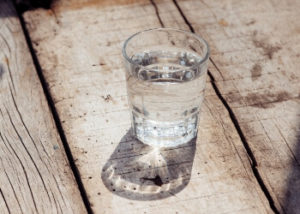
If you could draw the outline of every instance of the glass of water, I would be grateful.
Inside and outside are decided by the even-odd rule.
[[[196,137],[199,117],[199,112],[204,98],[204,94],[207,72],[207,63],[209,56],[209,48],[207,42],[198,36],[192,33],[180,30],[168,28],[157,28],[140,32],[133,35],[125,41],[122,52],[125,59],[128,100],[132,116],[132,128],[135,136],[144,143],[157,147],[174,147],[188,142]]]

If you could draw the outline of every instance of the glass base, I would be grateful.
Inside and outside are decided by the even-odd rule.
[[[154,147],[175,147],[187,143],[195,137],[196,137],[197,133],[198,118],[198,114],[195,114],[188,118],[183,121],[174,121],[170,122],[149,120],[134,114],[133,115],[133,130],[134,134],[137,138],[139,140],[144,143]]]

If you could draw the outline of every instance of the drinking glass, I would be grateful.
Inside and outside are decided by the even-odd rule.
[[[128,101],[131,112],[132,122],[132,130],[137,139],[146,144],[157,147],[172,147],[184,144],[196,137],[201,106],[203,101],[206,82],[207,70],[207,63],[209,56],[209,47],[206,41],[193,33],[175,29],[167,28],[157,28],[139,32],[131,36],[125,41],[122,51],[125,60]]]

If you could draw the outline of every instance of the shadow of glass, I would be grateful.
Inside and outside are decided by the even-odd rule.
[[[190,179],[193,162],[195,154],[196,144],[196,138],[183,145],[171,148],[155,148],[142,143],[133,137],[131,129],[123,137],[115,150],[103,167],[101,177],[104,184],[112,193],[122,197],[134,200],[156,200],[172,196],[182,190],[189,183]]]
[[[300,120],[298,123],[298,130],[296,130],[296,145],[293,152],[294,156],[294,161],[293,159],[292,165],[291,172],[289,173],[287,186],[285,196],[283,208],[284,209],[284,213],[289,214],[299,214],[300,212]]]

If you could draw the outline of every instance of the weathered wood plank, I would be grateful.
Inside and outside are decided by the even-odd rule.
[[[79,191],[66,157],[63,146],[59,137],[38,77],[32,61],[31,55],[28,49],[18,17],[11,2],[5,0],[0,2],[0,120],[0,213],[8,213],[12,214],[25,213],[86,213]]]
[[[95,213],[245,213],[272,213],[265,197],[252,173],[248,156],[226,110],[209,83],[196,146],[193,142],[185,147],[174,150],[153,151],[132,139],[127,133],[130,126],[130,120],[126,98],[125,77],[122,64],[121,49],[122,41],[130,35],[145,28],[161,26],[154,7],[150,1],[59,1],[49,10],[27,11],[24,17],[39,60],[64,129],[84,185]],[[166,26],[186,26],[183,19],[179,20],[175,17],[181,16],[172,1],[161,1],[171,10],[161,15]],[[187,154],[179,158],[175,158],[180,154]]]
[[[195,31],[207,38],[211,45],[212,57],[218,69],[211,69],[221,93],[235,114],[240,126],[257,161],[257,167],[273,199],[278,210],[283,213],[300,213],[300,185],[299,181],[300,175],[300,139],[299,134],[300,122],[300,74],[299,70],[300,66],[300,31],[299,14],[300,2],[296,0],[282,1],[273,0],[257,1],[237,1],[231,0],[221,1],[195,1],[189,0],[183,1],[179,0],[178,4]]]

